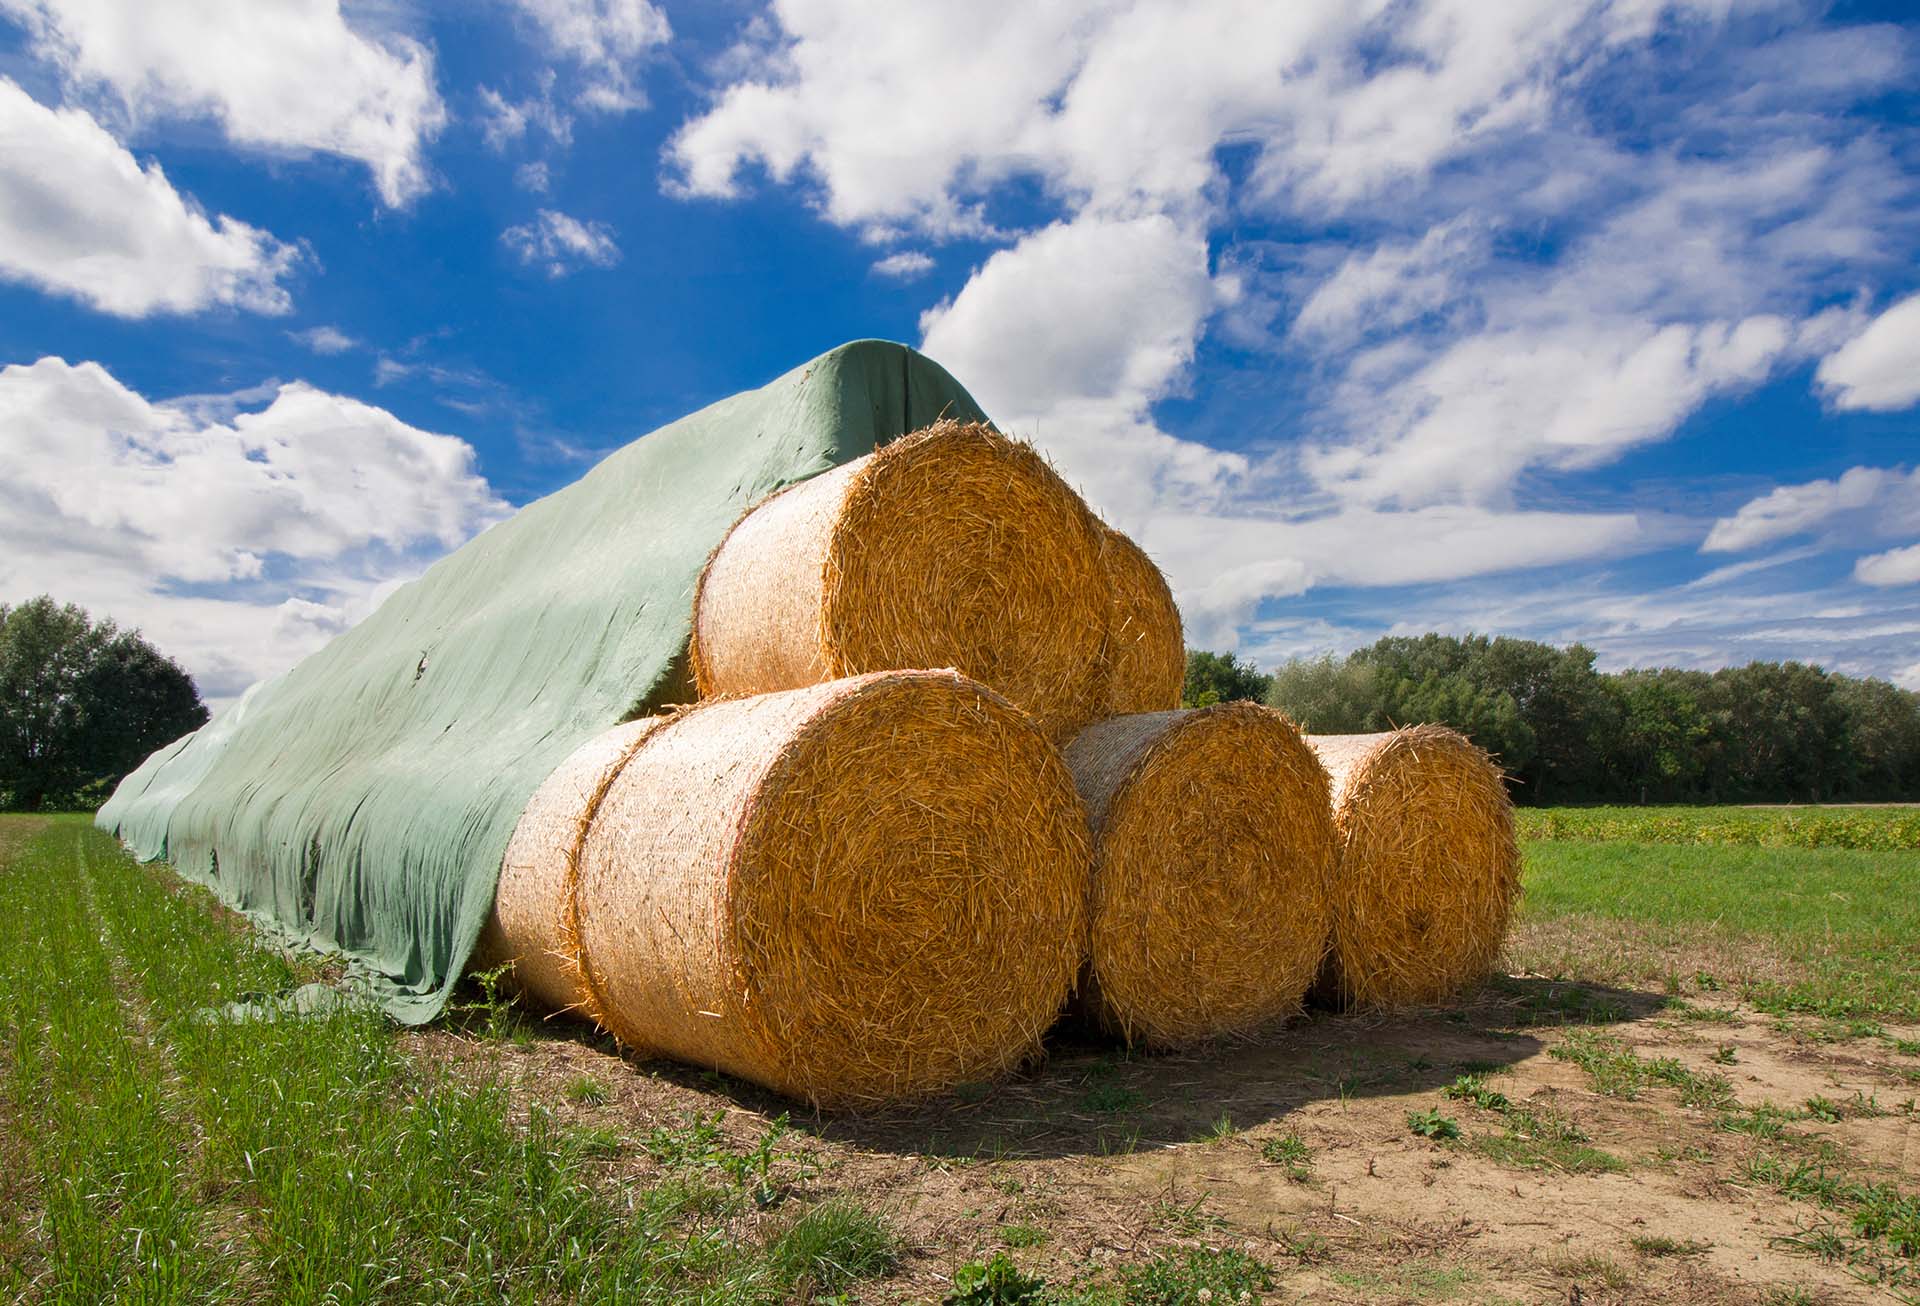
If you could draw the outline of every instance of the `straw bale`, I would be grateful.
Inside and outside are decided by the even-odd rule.
[[[1323,962],[1329,930],[1328,885],[1336,849],[1326,773],[1293,724],[1281,715],[1249,703],[1229,703],[1203,709],[1131,715],[1089,726],[1065,750],[1096,839],[1090,909],[1090,967],[1084,1007],[1097,1024],[1129,1041],[1164,1047],[1249,1030],[1295,1012]]]
[[[1185,677],[1185,650],[1181,618],[1167,582],[1157,566],[1131,538],[1114,529],[1104,527],[1102,556],[1112,599],[1105,656],[1107,682],[1106,715],[1115,716],[1178,708]]]
[[[575,1008],[583,999],[574,940],[573,899],[580,848],[608,786],[634,751],[664,718],[649,718],[621,724],[587,741],[557,767],[529,800],[507,845],[493,911],[477,944],[473,969],[486,969],[511,960],[513,983],[524,993],[555,1011]]]
[[[1083,810],[1060,755],[1025,714],[995,693],[950,671],[892,671],[746,699],[714,700],[652,732],[606,791],[579,858],[579,944],[595,1017],[630,1048],[724,1070],[820,1105],[864,1105],[921,1095],[1008,1070],[1034,1050],[1070,992],[1085,952],[1089,844]]]
[[[1425,725],[1379,734],[1307,737],[1331,776],[1335,823],[1342,847],[1335,880],[1333,937],[1324,988],[1342,1006],[1379,1007],[1439,1002],[1488,972],[1500,950],[1519,889],[1519,857],[1510,802],[1497,763],[1462,735],[1443,726]]]
[[[693,645],[695,678],[703,697],[776,691],[872,671],[906,667],[953,667],[1016,701],[1059,740],[1102,713],[1105,697],[1104,648],[1109,602],[1098,521],[1037,452],[982,425],[944,421],[764,500],[735,526],[707,563],[696,592]]]

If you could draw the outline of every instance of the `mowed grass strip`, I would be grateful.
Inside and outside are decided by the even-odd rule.
[[[1534,842],[1525,846],[1521,930],[1509,958],[1530,967],[1551,962],[1530,950],[1529,934],[1547,936],[1554,921],[1621,922],[1620,934],[1658,932],[1670,939],[1698,939],[1700,955],[1774,957],[1773,974],[1721,975],[1718,981],[1739,983],[1742,997],[1765,1010],[1843,1017],[1875,1014],[1920,1020],[1920,953],[1911,942],[1920,935],[1920,852],[1635,843]],[[1644,975],[1598,973],[1583,978],[1642,980]]]
[[[844,1203],[809,1220],[798,1203],[766,1215],[745,1183],[691,1184],[678,1174],[639,1182],[609,1160],[625,1143],[563,1125],[543,1106],[517,1107],[502,1083],[409,1059],[382,1014],[351,1004],[315,1018],[226,1019],[223,1004],[254,994],[283,992],[303,977],[287,961],[217,915],[206,892],[181,884],[166,868],[137,866],[111,840],[76,820],[63,820],[0,870],[8,1087],[18,1118],[45,1123],[27,1159],[36,1176],[19,1220],[33,1251],[9,1287],[26,1300],[527,1301],[771,1302],[886,1270],[892,1247],[879,1217],[851,1218]],[[151,1044],[130,1032],[115,977],[142,1006]],[[70,1046],[94,1050],[69,1070]]]
[[[150,1039],[143,1013],[133,1010],[91,904],[80,851],[85,827],[63,820],[42,825],[37,836],[0,854],[0,1035],[4,1040],[8,1178],[0,1227],[5,1254],[0,1283],[9,1300],[166,1302],[204,1300],[223,1294],[222,1271],[202,1246],[203,1212],[192,1177],[196,1152],[163,1050]]]

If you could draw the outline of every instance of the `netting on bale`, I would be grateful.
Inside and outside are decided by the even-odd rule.
[[[395,1018],[415,1024],[438,1015],[489,914],[508,839],[530,796],[565,757],[610,726],[692,695],[685,676],[693,590],[707,557],[749,506],[947,415],[985,421],[966,391],[933,362],[899,345],[869,340],[837,348],[759,389],[728,398],[633,441],[569,486],[508,516],[400,588],[366,619],[186,742],[162,751],[119,791],[97,818],[142,857],[163,857],[286,940],[346,954]]]
[[[503,878],[497,916],[509,956],[574,951],[580,982],[561,994],[633,1049],[724,1070],[820,1105],[860,1106],[908,1098],[1001,1073],[1033,1051],[1068,995],[1084,955],[1089,848],[1084,817],[1065,764],[1028,717],[991,691],[951,672],[885,672],[787,692],[707,703],[652,728],[634,749],[614,738],[555,775],[560,792],[610,754],[627,753],[598,799],[577,855],[577,875]],[[565,937],[569,893],[575,934]]]
[[[692,662],[701,696],[768,692],[894,667],[953,667],[1016,701],[1058,739],[1101,714],[1106,700],[1102,654],[1109,604],[1099,523],[1039,454],[977,422],[943,421],[830,473],[781,493],[745,516],[716,550],[699,583]]]
[[[1107,687],[1104,715],[1112,716],[1177,709],[1185,679],[1185,649],[1181,619],[1170,588],[1161,572],[1144,551],[1124,533],[1103,526],[1102,559],[1112,597],[1105,656]]]
[[[1331,776],[1335,819],[1341,847],[1335,881],[1332,941],[1325,988],[1343,1006],[1384,1007],[1441,1001],[1489,971],[1501,947],[1519,889],[1519,861],[1511,805],[1497,764],[1461,734],[1443,726],[1423,725],[1380,734],[1307,737]]]
[[[1132,1042],[1168,1048],[1214,1036],[1246,1032],[1297,1011],[1325,956],[1329,925],[1328,896],[1335,846],[1326,772],[1290,720],[1248,702],[1127,716],[1092,725],[1070,743],[1065,754],[1088,812],[1096,846],[1090,898],[1090,968],[1083,1003],[1096,1024]]]

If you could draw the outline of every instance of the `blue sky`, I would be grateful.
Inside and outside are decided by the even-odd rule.
[[[495,0],[491,3],[180,0],[160,23],[134,1],[0,0],[0,602],[49,591],[143,628],[221,700],[312,651],[449,548],[661,423],[858,336],[925,347],[1163,564],[1196,642],[1273,663],[1432,628],[1587,641],[1609,667],[1796,657],[1920,687],[1920,28],[1910,5],[1581,0],[886,5],[875,0],[662,6],[639,0]]]

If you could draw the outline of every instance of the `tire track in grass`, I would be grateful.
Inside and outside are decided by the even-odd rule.
[[[0,1034],[5,1040],[4,1088],[27,1175],[17,1196],[28,1221],[18,1231],[23,1254],[9,1264],[3,1281],[16,1298],[54,1302],[200,1302],[224,1296],[216,1265],[201,1243],[201,1220],[191,1176],[194,1144],[177,1101],[163,1050],[145,1034],[145,1012],[130,998],[96,910],[84,830],[63,820],[0,861]]]

